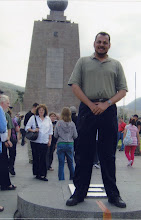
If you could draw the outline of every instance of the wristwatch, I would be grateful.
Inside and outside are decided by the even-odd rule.
[[[109,105],[110,107],[112,105],[112,101],[110,100],[107,101]]]

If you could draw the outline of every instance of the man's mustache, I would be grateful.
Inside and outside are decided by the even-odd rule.
[[[99,49],[106,49],[103,47],[99,47]]]

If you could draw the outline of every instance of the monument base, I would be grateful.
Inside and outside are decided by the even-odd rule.
[[[123,209],[118,208],[108,203],[107,198],[87,197],[85,201],[75,206],[71,207],[66,206],[66,201],[70,196],[70,192],[68,186],[69,182],[65,181],[64,182],[60,181],[62,182],[50,183],[40,182],[39,185],[35,183],[24,190],[18,194],[17,208],[18,210],[15,214],[15,218],[22,219],[35,219],[44,218],[48,220],[51,219],[63,219],[67,220],[76,219],[82,219],[80,220],[98,218],[103,219],[103,216],[107,216],[109,215],[113,217],[109,219],[129,219],[133,218],[140,219],[141,213],[134,209],[132,210],[127,208]]]

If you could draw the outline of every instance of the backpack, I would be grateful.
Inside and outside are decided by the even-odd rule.
[[[133,141],[131,136],[131,132],[128,128],[127,131],[127,132],[125,137],[123,141],[124,146],[128,146],[132,145]]]

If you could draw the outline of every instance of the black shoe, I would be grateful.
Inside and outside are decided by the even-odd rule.
[[[43,181],[47,181],[49,180],[45,177],[40,177],[39,179]]]
[[[120,196],[113,198],[108,198],[108,202],[120,208],[126,208],[126,203],[122,200]]]
[[[1,191],[10,190],[14,190],[18,187],[16,186],[11,184],[10,186],[1,186]]]
[[[4,207],[2,206],[0,206],[0,211],[1,213],[4,209]]]
[[[66,205],[69,206],[74,206],[78,204],[79,203],[84,201],[84,199],[80,199],[82,200],[75,198],[77,197],[71,197],[71,198],[67,200]]]
[[[123,149],[119,149],[119,151],[123,151]]]
[[[35,179],[36,177],[36,179],[40,179],[40,176],[36,175]]]

